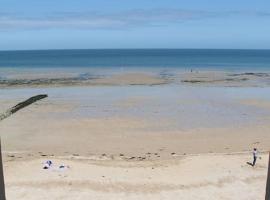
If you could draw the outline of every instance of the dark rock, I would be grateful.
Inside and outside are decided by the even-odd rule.
[[[3,120],[8,117],[20,110],[34,103],[35,103],[35,102],[48,97],[48,95],[46,94],[40,94],[42,95],[37,95],[30,98],[24,101],[19,103],[13,107],[7,110],[5,113],[1,114],[0,115],[0,121]]]

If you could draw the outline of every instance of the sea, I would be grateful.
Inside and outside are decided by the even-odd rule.
[[[256,83],[256,87],[251,86],[245,87],[199,87],[187,84],[183,84],[177,78],[170,84],[160,85],[156,87],[145,85],[122,85],[118,87],[111,85],[91,87],[65,87],[62,81],[77,82],[77,73],[82,81],[96,77],[94,73],[102,68],[102,73],[97,73],[98,77],[109,71],[118,72],[123,69],[129,69],[153,71],[157,69],[160,76],[168,76],[174,78],[174,69],[184,70],[230,70],[251,72],[256,71],[270,71],[270,50],[219,50],[197,49],[111,49],[109,50],[49,50],[27,51],[0,51],[0,102],[17,102],[38,94],[48,94],[50,102],[54,105],[76,105],[68,115],[64,112],[54,114],[57,119],[65,117],[78,118],[100,118],[121,117],[125,119],[131,117],[150,121],[154,124],[151,130],[169,130],[173,131],[198,128],[221,127],[237,127],[241,124],[245,125],[260,122],[269,116],[270,111],[264,107],[265,103],[270,101],[270,84],[269,75],[261,74],[252,77],[250,85]],[[43,80],[40,76],[61,73],[73,71],[71,78],[56,78],[52,81]],[[262,101],[262,107],[251,106],[239,103],[254,98],[259,99],[259,105]],[[56,87],[46,87],[46,83],[53,85],[54,81],[61,84]],[[243,81],[233,82],[241,85]],[[255,78],[260,83],[254,82]],[[128,103],[130,99],[132,106]],[[173,69],[167,71],[163,69]],[[54,115],[52,111],[49,115]]]
[[[30,69],[49,68],[71,68],[73,69],[80,68],[102,69],[111,68],[173,68],[189,70],[191,69],[198,70],[208,69],[219,70],[230,70],[253,71],[262,71],[270,69],[270,50],[263,50],[211,49],[87,49],[83,50],[36,50],[22,51],[0,51],[0,70],[6,68],[19,69],[26,68]]]

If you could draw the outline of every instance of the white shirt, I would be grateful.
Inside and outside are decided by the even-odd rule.
[[[257,150],[255,150],[253,151],[253,155],[256,159],[257,158],[257,154],[258,154]]]

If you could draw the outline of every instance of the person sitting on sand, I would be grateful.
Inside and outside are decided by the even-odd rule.
[[[253,161],[252,166],[254,167],[255,166],[258,155],[257,149],[255,147],[253,150]]]
[[[47,160],[44,165],[43,168],[44,169],[49,169],[51,167],[52,163],[52,161],[48,160]]]

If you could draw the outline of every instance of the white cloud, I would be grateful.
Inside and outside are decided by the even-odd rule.
[[[179,23],[185,21],[196,20],[200,20],[208,18],[231,17],[243,16],[245,17],[249,16],[254,17],[270,17],[270,12],[258,11],[238,11],[216,12],[193,10],[171,9],[157,9],[153,10],[133,10],[115,13],[99,13],[95,12],[81,13],[72,12],[58,13],[52,13],[48,15],[37,16],[35,17],[20,15],[16,14],[0,13],[0,30],[25,30],[34,29],[32,30],[41,29],[119,29],[146,26],[155,26],[166,25],[169,23]]]

